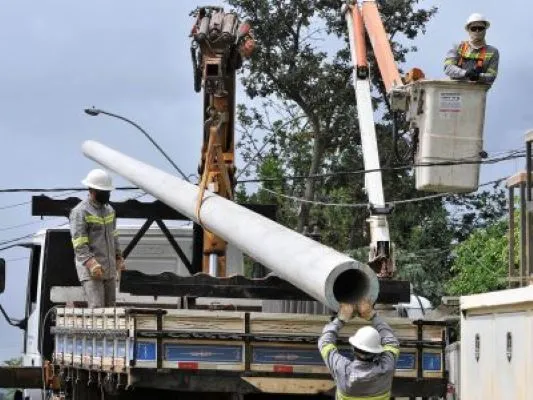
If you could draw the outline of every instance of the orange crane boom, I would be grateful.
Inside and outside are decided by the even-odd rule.
[[[196,10],[196,19],[191,32],[193,40],[191,47],[194,75],[194,86],[196,93],[203,90],[204,104],[204,129],[200,163],[198,170],[201,177],[200,184],[200,194],[195,212],[198,216],[205,190],[209,190],[228,199],[233,199],[235,182],[234,145],[235,76],[242,63],[243,58],[249,57],[254,50],[255,44],[249,24],[240,22],[234,13],[225,13],[222,7],[201,7]],[[202,272],[215,276],[226,276],[226,242],[204,228]]]

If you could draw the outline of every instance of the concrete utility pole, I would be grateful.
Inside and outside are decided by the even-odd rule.
[[[198,198],[201,194],[199,187],[191,184],[94,141],[86,141],[83,146],[83,151],[86,156],[137,185],[145,191],[222,238],[231,243],[280,276],[333,310],[337,310],[340,302],[354,302],[363,297],[368,297],[375,303],[379,292],[379,283],[376,275],[367,264],[361,263],[337,251],[243,207],[210,191],[204,191],[200,207],[197,211]]]

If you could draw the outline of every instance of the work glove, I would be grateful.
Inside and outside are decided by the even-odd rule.
[[[353,318],[353,317],[355,313],[355,305],[346,303],[340,303],[339,310],[337,314],[337,318],[342,322],[346,322]]]
[[[369,300],[365,298],[357,303],[357,314],[363,319],[368,321],[372,319],[375,315],[376,314],[373,308],[373,304]]]
[[[124,258],[121,256],[117,256],[116,259],[116,267],[117,271],[124,271],[126,268],[126,266]]]
[[[466,70],[466,72],[465,77],[469,79],[471,81],[478,81],[480,77],[480,72],[477,70],[473,68]]]
[[[95,280],[102,280],[104,272],[102,267],[94,257],[85,262],[85,266],[88,268],[91,278]]]

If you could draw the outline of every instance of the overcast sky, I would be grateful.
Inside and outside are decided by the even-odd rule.
[[[194,174],[200,157],[202,98],[193,91],[192,70],[189,50],[190,10],[197,5],[196,1],[93,0],[89,2],[58,0],[52,1],[0,0],[0,51],[2,58],[0,65],[0,133],[2,140],[0,188],[78,186],[81,178],[95,165],[81,154],[80,146],[85,139],[94,139],[162,169],[171,171],[171,167],[138,131],[123,122],[103,116],[87,117],[82,110],[92,105],[133,119],[149,131],[185,172]],[[508,0],[505,5],[494,0],[449,0],[445,2],[425,1],[423,5],[439,5],[440,11],[428,26],[427,34],[416,41],[419,53],[409,56],[407,66],[421,66],[429,77],[442,77],[442,57],[452,44],[465,38],[464,21],[471,12],[480,11],[493,21],[487,40],[501,50],[500,75],[489,96],[486,116],[485,149],[490,153],[523,147],[523,134],[533,123],[531,103],[533,59],[528,53],[533,35],[530,12],[518,12],[527,3],[522,0]],[[31,200],[29,194],[0,194],[0,242],[31,233],[43,226],[52,226],[62,223],[63,219],[41,222],[32,216],[30,206],[4,207]],[[25,250],[16,249],[0,253],[8,262],[6,292],[0,296],[0,302],[12,317],[23,317],[26,285],[27,263]],[[0,360],[19,355],[22,348],[22,333],[0,319]],[[522,160],[482,169],[482,181],[512,174],[524,164]],[[128,184],[116,177],[116,185]]]

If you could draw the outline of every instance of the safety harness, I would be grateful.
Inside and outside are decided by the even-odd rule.
[[[470,58],[472,57],[467,57],[470,52],[469,49],[469,45],[467,41],[461,43],[461,45],[459,49],[459,53],[460,57],[457,65],[458,65],[461,69],[465,58]],[[483,46],[480,51],[478,55],[475,59],[476,59],[476,68],[480,70],[481,70],[486,59],[487,46]]]

